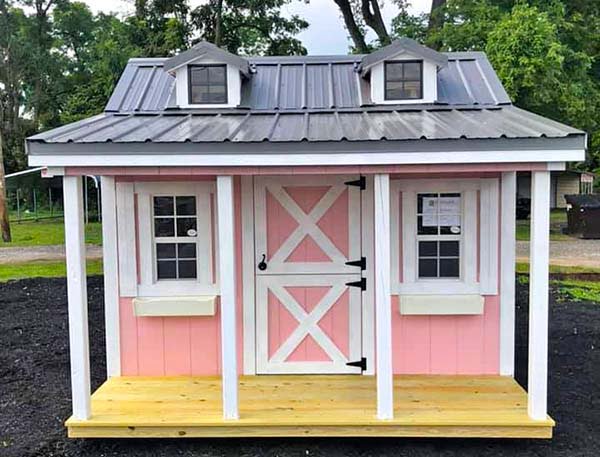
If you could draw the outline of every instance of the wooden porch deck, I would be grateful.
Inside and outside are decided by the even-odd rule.
[[[119,377],[108,380],[92,395],[92,417],[86,421],[68,419],[67,424],[69,437],[254,437],[301,436],[461,437],[551,438],[554,420],[533,421],[527,416],[527,394],[512,378],[497,376],[397,376],[394,380],[395,418],[383,422],[376,419],[376,386],[374,376],[336,375],[241,376],[239,382],[240,420],[223,421],[221,409],[221,381],[219,377]]]

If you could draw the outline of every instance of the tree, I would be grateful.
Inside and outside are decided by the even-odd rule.
[[[282,17],[279,10],[291,0],[211,0],[191,11],[191,23],[199,35],[199,39],[217,43],[222,47],[233,53],[245,55],[289,55],[306,54],[306,50],[295,36],[308,27],[308,23],[296,15],[289,18]]]

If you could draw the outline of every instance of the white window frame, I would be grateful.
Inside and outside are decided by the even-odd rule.
[[[135,184],[135,193],[137,193],[139,244],[140,274],[138,288],[138,296],[149,297],[209,295],[218,293],[218,279],[213,272],[213,266],[216,259],[213,259],[213,245],[217,241],[212,239],[217,230],[213,225],[213,220],[216,226],[216,217],[210,212],[216,209],[215,198],[216,189],[214,182],[183,182],[179,183],[165,182],[144,182]],[[156,280],[155,242],[153,226],[154,222],[152,201],[154,196],[192,196],[196,196],[197,214],[197,234],[196,241],[197,279],[174,279]],[[175,236],[173,242],[178,241]]]
[[[497,177],[483,179],[418,179],[395,180],[391,182],[391,223],[392,253],[392,294],[430,295],[435,294],[449,295],[470,294],[495,295],[498,291],[498,223],[499,198]],[[417,197],[418,193],[461,193],[461,203],[460,278],[418,278],[417,227]],[[477,256],[478,216],[479,218],[479,260]],[[402,282],[399,277],[400,262],[402,262]],[[480,204],[478,209],[477,205],[478,193]],[[479,263],[479,281],[477,269]]]

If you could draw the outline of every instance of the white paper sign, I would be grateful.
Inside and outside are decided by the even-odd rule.
[[[461,201],[460,197],[423,197],[423,216],[422,225],[428,227],[440,225],[441,226],[460,226],[460,217]]]

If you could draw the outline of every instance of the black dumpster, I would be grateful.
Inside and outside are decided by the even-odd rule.
[[[588,239],[600,239],[600,194],[583,194],[579,195],[564,195],[567,205],[568,232],[581,238]]]

